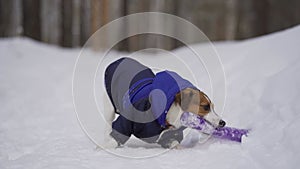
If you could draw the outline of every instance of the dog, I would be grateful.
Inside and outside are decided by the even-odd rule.
[[[125,57],[117,60],[112,63],[106,68],[104,77],[106,92],[114,108],[113,115],[118,114],[117,120],[111,121],[111,131],[109,134],[110,140],[106,143],[105,148],[113,148],[124,145],[131,135],[133,135],[142,140],[149,143],[158,143],[164,148],[173,148],[179,145],[183,138],[183,132],[186,128],[180,124],[180,116],[185,112],[190,112],[198,115],[202,117],[209,123],[216,128],[220,127],[224,127],[226,123],[215,113],[213,104],[207,95],[196,87],[190,82],[180,76],[176,73],[171,71],[164,71],[154,74],[151,69],[135,60],[130,58]]]

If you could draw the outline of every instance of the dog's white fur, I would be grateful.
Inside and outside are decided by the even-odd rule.
[[[180,122],[180,118],[183,113],[184,113],[180,106],[178,105],[180,104],[177,104],[173,103],[170,108],[167,114],[166,119],[169,124],[176,128],[178,128],[182,126]]]
[[[108,97],[105,93],[103,96],[103,101],[105,104],[104,108],[105,108],[102,115],[103,115],[105,121],[103,122],[105,123],[104,126],[103,139],[103,143],[101,144],[102,148],[107,149],[111,148],[115,148],[119,145],[118,144],[110,135],[110,134],[112,131],[112,123],[115,118],[115,113],[113,107],[110,102],[109,98]]]

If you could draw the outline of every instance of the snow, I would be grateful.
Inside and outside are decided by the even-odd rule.
[[[300,25],[284,31],[253,39],[237,42],[217,42],[215,45],[222,61],[226,77],[227,91],[225,110],[222,115],[228,125],[241,128],[251,128],[250,136],[244,139],[242,144],[212,139],[204,143],[182,149],[168,150],[163,149],[158,146],[145,144],[133,138],[125,147],[114,150],[110,150],[112,153],[99,149],[89,140],[81,129],[75,114],[72,101],[72,76],[74,65],[80,49],[64,49],[44,44],[23,38],[0,39],[0,116],[0,168],[124,168],[137,168],[141,169],[166,168],[208,168],[212,169],[255,168],[297,168],[300,151],[300,117],[299,113],[300,81],[298,73],[300,69]],[[156,155],[150,158],[125,158],[126,154],[141,157],[148,155]],[[178,55],[184,55],[186,51],[185,47],[172,51]],[[200,51],[207,46],[200,44],[192,46]]]

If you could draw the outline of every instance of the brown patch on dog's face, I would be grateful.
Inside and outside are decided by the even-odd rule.
[[[181,107],[183,111],[189,112],[202,116],[202,117],[208,114],[211,110],[211,106],[212,104],[207,95],[200,91],[195,89],[187,88],[177,94],[175,98],[175,103],[179,104]]]

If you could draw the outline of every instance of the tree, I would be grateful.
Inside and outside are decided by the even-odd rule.
[[[40,12],[40,0],[23,0],[23,5],[22,3],[23,9],[23,35],[26,36],[30,37],[37,40],[41,40],[41,31]]]

